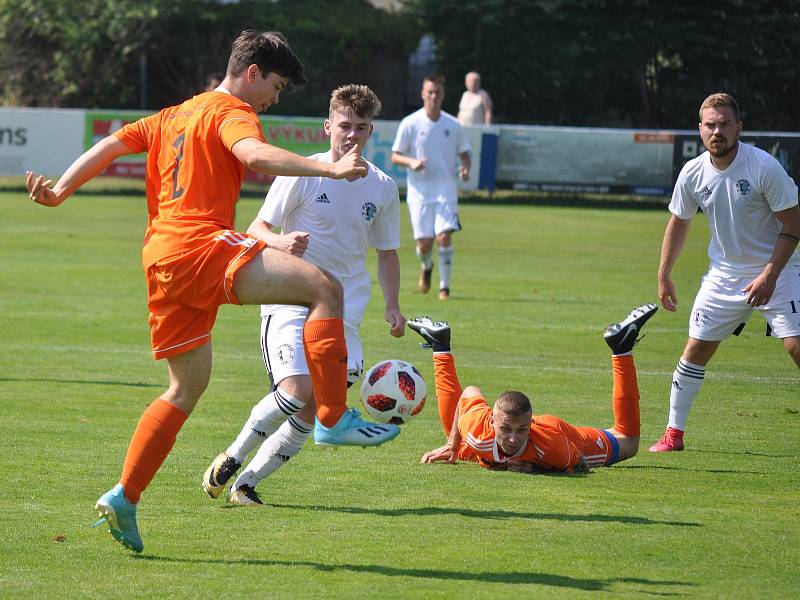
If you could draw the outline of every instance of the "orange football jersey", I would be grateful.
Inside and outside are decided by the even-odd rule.
[[[176,257],[193,248],[195,242],[219,230],[233,228],[234,210],[244,174],[244,166],[230,151],[236,142],[251,137],[266,142],[258,116],[248,104],[227,93],[215,91],[197,95],[179,105],[173,106],[125,126],[113,134],[135,152],[146,152],[148,221],[142,254],[143,267],[147,268],[162,259]]]

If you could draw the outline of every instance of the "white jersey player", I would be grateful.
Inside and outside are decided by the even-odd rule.
[[[418,256],[421,262],[419,290],[427,294],[431,283],[433,240],[437,240],[440,271],[439,298],[449,298],[453,259],[452,232],[461,230],[457,202],[457,177],[468,181],[471,164],[471,147],[463,129],[455,117],[441,110],[444,94],[444,80],[439,76],[425,77],[421,93],[424,106],[401,121],[392,149],[392,163],[408,168],[407,187],[407,202]]]
[[[363,373],[363,357],[359,329],[370,295],[370,275],[365,266],[369,247],[376,248],[378,278],[385,301],[385,318],[394,337],[403,336],[406,321],[399,308],[399,262],[398,255],[400,223],[398,188],[395,181],[371,163],[367,163],[369,168],[366,177],[353,180],[329,181],[319,177],[278,177],[272,185],[261,209],[248,232],[276,248],[301,257],[334,275],[342,285],[344,298],[344,325],[348,356],[348,383],[353,384]],[[262,504],[254,487],[298,453],[313,430],[318,441],[322,425],[313,423],[315,407],[303,340],[303,330],[307,309],[293,305],[263,305],[261,311],[262,321],[261,334],[262,354],[274,388],[253,408],[249,419],[233,444],[213,461],[203,477],[203,487],[213,497],[218,498],[226,483],[258,445],[260,449],[230,488],[227,500],[239,504]],[[324,127],[331,140],[331,151],[311,156],[316,161],[334,162],[357,145],[362,148],[372,133],[372,120],[380,109],[380,101],[367,86],[347,85],[334,90]],[[280,226],[281,234],[272,231]]]
[[[683,450],[683,434],[691,406],[703,382],[706,366],[722,340],[741,331],[753,310],[758,310],[768,323],[768,333],[780,339],[796,364],[800,367],[800,256],[796,250],[800,235],[800,210],[798,206],[798,188],[775,158],[762,150],[738,141],[742,126],[736,101],[730,95],[719,93],[708,97],[700,107],[700,134],[707,151],[684,166],[678,177],[669,208],[672,214],[664,235],[658,279],[660,301],[666,310],[675,311],[677,302],[676,290],[670,275],[686,237],[691,220],[699,208],[706,215],[711,232],[709,248],[710,268],[704,276],[690,316],[689,339],[673,374],[668,425],[664,436],[649,449],[654,452]]]

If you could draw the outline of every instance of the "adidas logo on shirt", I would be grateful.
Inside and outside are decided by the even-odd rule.
[[[317,203],[330,203],[330,201],[328,198],[326,193],[323,193],[323,194],[317,197],[316,200]]]

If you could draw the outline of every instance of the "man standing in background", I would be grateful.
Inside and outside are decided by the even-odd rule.
[[[479,73],[472,71],[465,75],[465,85],[466,89],[462,96],[459,104],[458,121],[463,126],[472,126],[491,125],[492,121],[492,101],[488,92],[481,87],[481,77]]]
[[[440,76],[426,76],[421,92],[423,107],[401,121],[392,149],[392,162],[408,169],[407,188],[407,200],[416,248],[417,255],[422,263],[418,286],[421,293],[427,293],[430,288],[433,265],[432,258],[434,237],[437,241],[440,272],[439,299],[449,299],[453,260],[452,233],[461,229],[457,204],[457,175],[464,181],[469,180],[471,147],[462,127],[455,118],[441,109],[444,96],[444,79]],[[456,158],[460,164],[456,171]]]

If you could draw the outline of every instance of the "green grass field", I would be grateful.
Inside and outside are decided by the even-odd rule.
[[[233,508],[209,499],[200,488],[200,477],[210,460],[231,441],[267,385],[258,347],[258,309],[224,306],[214,331],[215,362],[211,385],[139,506],[139,522],[146,550],[136,557],[114,542],[104,529],[92,529],[94,500],[117,481],[129,437],[142,410],[166,386],[166,365],[152,362],[139,252],[146,211],[143,197],[79,195],[57,210],[34,206],[20,193],[0,193],[0,424],[0,597],[115,597],[412,598],[603,597],[781,598],[795,596],[800,588],[800,518],[797,461],[800,454],[799,373],[776,340],[765,338],[763,320],[755,316],[742,335],[722,345],[691,414],[685,452],[654,456],[646,451],[665,426],[671,373],[685,341],[688,312],[706,261],[707,228],[699,217],[674,274],[681,302],[679,313],[657,313],[636,353],[642,399],[642,454],[609,469],[598,469],[585,477],[524,475],[486,471],[472,464],[419,465],[420,455],[443,442],[433,399],[397,440],[380,449],[324,451],[311,445],[260,487],[268,509]],[[655,276],[665,211],[509,206],[465,205],[461,211],[465,231],[457,235],[453,297],[447,304],[415,292],[417,269],[404,207],[402,307],[406,315],[427,314],[451,321],[462,384],[477,384],[491,397],[515,387],[531,394],[535,413],[553,413],[580,425],[611,426],[609,356],[599,332],[634,306],[655,299]],[[377,282],[362,331],[367,363],[394,356],[415,362],[432,386],[432,364],[411,335],[398,341],[387,334]],[[239,226],[244,228],[259,209],[259,199],[239,203]]]

